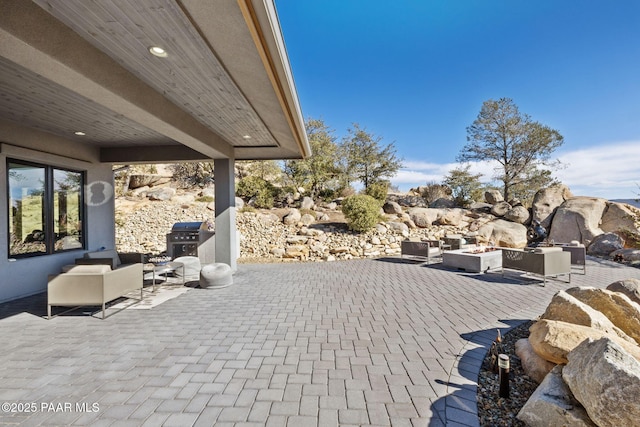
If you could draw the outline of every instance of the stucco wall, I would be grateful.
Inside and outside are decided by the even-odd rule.
[[[86,171],[86,183],[89,190],[85,194],[87,250],[95,250],[102,247],[113,248],[115,244],[114,201],[113,192],[113,175],[111,165],[107,165],[78,160],[59,155],[32,150],[12,144],[1,144],[0,149],[0,302],[3,302],[46,291],[48,274],[58,274],[62,265],[73,264],[75,259],[84,256],[84,249],[49,255],[18,259],[11,259],[8,255],[8,204],[6,158],[25,160],[60,167]],[[103,189],[103,193],[96,196],[91,194],[94,188]],[[98,187],[91,186],[98,182]],[[56,151],[54,146],[52,151]]]

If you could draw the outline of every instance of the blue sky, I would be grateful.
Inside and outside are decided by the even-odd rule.
[[[276,5],[304,117],[322,118],[340,140],[354,121],[387,144],[394,143],[406,166],[391,180],[403,190],[433,181],[439,182],[455,165],[455,158],[466,142],[466,129],[476,118],[484,101],[508,97],[534,120],[558,130],[564,137],[564,144],[555,154],[566,166],[555,175],[572,189],[574,194],[612,198],[635,198],[640,191],[640,12],[639,0],[534,0],[275,0]],[[487,182],[492,174],[492,165],[474,164],[472,170],[484,173]]]

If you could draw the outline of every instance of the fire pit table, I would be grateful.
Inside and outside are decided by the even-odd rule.
[[[477,272],[475,273],[485,272],[494,269],[500,269],[502,266],[502,251],[497,248],[490,247],[486,248],[470,248],[447,251],[442,254],[443,266],[464,270],[467,272]]]

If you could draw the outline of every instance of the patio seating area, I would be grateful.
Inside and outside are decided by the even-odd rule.
[[[103,321],[91,316],[67,314],[46,321],[46,293],[0,305],[0,334],[3,338],[3,351],[0,355],[0,402],[35,403],[36,411],[0,412],[0,425],[81,425],[224,426],[229,425],[284,426],[374,425],[477,426],[476,385],[480,365],[499,327],[503,332],[542,313],[556,291],[575,286],[605,287],[616,280],[640,276],[640,270],[588,257],[588,274],[573,276],[571,284],[551,280],[544,288],[515,277],[496,274],[461,274],[436,264],[430,266],[393,258],[325,263],[241,264],[234,276],[234,286],[214,290],[194,288],[149,309],[128,308]]]

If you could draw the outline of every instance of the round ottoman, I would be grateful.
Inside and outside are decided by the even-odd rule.
[[[176,277],[181,277],[184,273],[184,280],[197,280],[201,269],[201,265],[200,261],[198,257],[190,256],[183,256],[183,257],[174,258],[173,262],[178,262],[183,264],[184,268],[180,268],[176,269],[175,273]]]
[[[199,284],[201,288],[207,288],[214,289],[227,287],[233,283],[231,266],[223,263],[211,263],[203,266],[200,272],[200,277]]]

